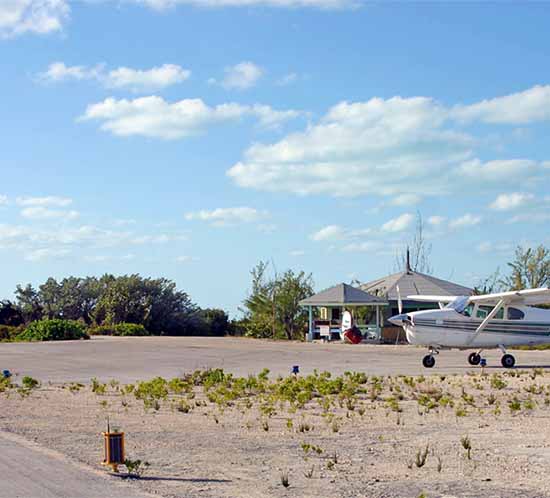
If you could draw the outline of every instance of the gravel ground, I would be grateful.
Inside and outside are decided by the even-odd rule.
[[[149,461],[151,465],[142,478],[131,482],[137,491],[146,491],[166,497],[196,498],[249,497],[439,497],[550,497],[550,374],[538,369],[523,372],[516,370],[504,374],[440,375],[414,379],[402,377],[370,378],[351,406],[343,399],[324,412],[318,398],[297,409],[275,403],[276,413],[267,415],[256,395],[235,402],[231,407],[208,401],[202,387],[196,387],[193,395],[172,396],[160,403],[159,409],[145,410],[143,403],[131,394],[121,394],[122,387],[114,383],[101,395],[93,393],[90,386],[43,385],[25,397],[13,391],[1,395],[0,430],[10,431],[97,469],[102,458],[101,432],[105,429],[107,414],[113,425],[127,432],[127,456]],[[417,466],[417,455],[428,448],[425,465]],[[176,408],[182,399],[192,408],[186,414]],[[471,459],[461,440],[466,437],[471,441]],[[288,474],[289,488],[282,486],[282,476]],[[306,454],[303,444],[313,447]],[[377,383],[382,389],[373,395]]]
[[[418,375],[428,372],[422,367],[421,360],[426,353],[425,349],[410,346],[329,344],[258,340],[242,338],[162,337],[132,337],[126,338],[94,337],[88,341],[73,341],[34,343],[0,343],[0,369],[9,369],[22,375],[30,375],[43,381],[62,382],[74,381],[87,382],[93,377],[104,379],[116,378],[122,382],[133,382],[137,379],[148,379],[156,376],[173,377],[198,368],[220,368],[238,375],[256,374],[267,366],[273,374],[288,375],[293,365],[299,365],[302,373],[310,373],[315,369],[321,369],[340,374],[347,370],[360,371],[373,375]],[[455,351],[442,351],[437,360],[433,373],[463,373],[472,369],[467,362],[467,352]],[[519,368],[539,366],[550,369],[550,351],[513,351]],[[500,369],[500,351],[483,352],[490,368]]]

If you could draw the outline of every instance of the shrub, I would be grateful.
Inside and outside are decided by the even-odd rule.
[[[0,325],[0,341],[9,341],[14,340],[17,336],[19,334],[24,330],[24,327],[19,326],[17,327],[5,325]]]
[[[90,335],[97,335],[120,336],[147,336],[151,335],[150,333],[143,325],[139,324],[129,323],[124,322],[114,325],[104,325],[96,327],[91,328],[88,330]]]
[[[68,320],[54,319],[50,320],[46,319],[33,322],[22,332],[16,336],[16,340],[23,341],[48,341],[65,340],[90,339],[86,333],[83,326],[78,322]]]

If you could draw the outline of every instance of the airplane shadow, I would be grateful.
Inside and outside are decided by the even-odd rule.
[[[550,370],[550,365],[531,365],[533,364],[525,365],[516,365],[512,368],[510,369],[506,369],[500,365],[496,364],[494,365],[488,365],[483,368],[488,369],[494,369],[509,370],[530,369],[539,369]],[[480,370],[481,370],[481,367],[476,367]]]

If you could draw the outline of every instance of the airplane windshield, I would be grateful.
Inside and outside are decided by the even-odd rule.
[[[465,310],[467,306],[469,301],[469,297],[465,296],[460,296],[455,299],[445,306],[445,308],[449,309],[453,309],[459,313],[461,313]]]

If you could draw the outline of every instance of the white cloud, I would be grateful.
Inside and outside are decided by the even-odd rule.
[[[306,254],[304,250],[293,250],[288,254],[293,257],[300,257],[305,255]]]
[[[7,205],[9,202],[9,200],[7,196],[5,195],[0,195],[0,206]]]
[[[47,83],[69,81],[96,80],[106,87],[113,89],[129,89],[135,92],[161,90],[167,87],[184,82],[190,77],[191,71],[174,64],[168,64],[144,70],[126,67],[120,67],[107,72],[103,63],[95,66],[85,66],[81,65],[69,66],[62,62],[53,62],[46,71],[38,75],[38,80]]]
[[[264,218],[268,214],[249,207],[234,207],[230,208],[219,208],[212,210],[202,210],[200,211],[187,213],[184,217],[188,220],[198,220],[208,222],[214,226],[228,226],[246,223],[251,223],[259,221]]]
[[[11,37],[27,33],[44,34],[61,30],[64,22],[68,19],[70,11],[69,5],[67,0],[2,0],[0,3],[0,37]]]
[[[490,241],[485,241],[480,243],[477,247],[477,251],[481,253],[497,253],[495,252],[503,253],[512,252],[513,248],[513,245],[508,243],[494,243]]]
[[[54,207],[66,207],[73,203],[72,199],[64,197],[52,196],[48,196],[44,197],[16,197],[16,204],[20,206],[31,206]]]
[[[280,141],[271,145],[253,144],[245,153],[245,158],[226,172],[239,186],[272,191],[287,191],[301,195],[326,193],[338,196],[369,194],[398,196],[403,194],[430,195],[445,193],[445,180],[450,174],[454,165],[459,164],[470,156],[472,139],[465,134],[445,128],[446,110],[431,99],[422,97],[409,98],[394,97],[386,100],[374,98],[366,102],[351,103],[343,102],[331,108],[318,124],[309,126],[305,131],[288,135]]]
[[[297,80],[298,76],[297,73],[292,72],[287,74],[280,78],[276,81],[276,84],[280,86],[285,86],[289,85],[293,83]]]
[[[463,176],[480,182],[497,183],[513,183],[519,180],[525,181],[531,179],[542,172],[541,164],[535,161],[523,159],[507,160],[496,160],[485,162],[481,162],[478,158],[461,164],[459,168],[459,173]]]
[[[221,83],[225,88],[242,90],[250,88],[254,86],[264,73],[264,70],[259,66],[249,61],[244,61],[232,66],[226,67],[224,71],[224,77]]]
[[[437,215],[433,215],[435,216],[430,216],[428,219],[428,223],[433,226],[440,226],[445,223],[446,219],[447,218]]]
[[[378,251],[381,247],[381,243],[377,241],[368,241],[362,242],[352,243],[344,246],[342,250],[346,252],[369,252]]]
[[[93,67],[81,66],[83,65],[68,66],[61,62],[55,62],[50,64],[45,72],[39,73],[38,77],[39,81],[46,82],[62,82],[71,80],[82,81],[80,80],[99,79],[102,71],[102,65],[98,65]]]
[[[33,262],[37,262],[49,259],[56,258],[61,258],[67,255],[72,251],[66,248],[42,248],[29,251],[24,255],[24,259]]]
[[[30,206],[32,207],[27,207],[21,210],[21,214],[24,218],[36,220],[56,219],[73,220],[79,217],[79,212],[74,210],[64,210],[52,209],[42,206]]]
[[[465,188],[485,191],[502,184],[513,183],[519,180],[536,185],[548,180],[550,169],[546,164],[522,158],[512,159],[501,158],[484,162],[477,158],[477,149],[487,144],[486,137],[475,137],[472,130],[465,128],[464,113],[460,114],[458,108],[447,107],[428,97],[405,98],[397,96],[388,99],[374,98],[364,102],[342,102],[334,106],[316,123],[308,125],[303,131],[291,133],[274,143],[255,143],[245,151],[241,160],[228,169],[227,174],[238,186],[260,190],[289,192],[300,195],[325,194],[336,196],[372,195],[391,196],[399,202],[401,196],[423,196],[447,195]],[[522,99],[527,100],[540,93],[540,87],[522,93]],[[495,107],[508,105],[506,100],[493,102]],[[550,104],[541,103],[546,110],[550,120]],[[477,115],[471,119],[482,120],[483,115]]]
[[[339,240],[345,237],[345,231],[343,227],[336,225],[329,225],[324,227],[316,232],[312,234],[310,238],[315,241]]]
[[[358,238],[370,234],[373,231],[369,228],[361,229],[355,229],[345,228],[338,225],[328,225],[313,233],[310,238],[315,241],[323,241],[349,239]]]
[[[511,210],[523,206],[528,203],[534,199],[534,195],[529,193],[512,192],[514,193],[502,194],[498,195],[496,199],[490,204],[490,208],[494,210],[505,211]]]
[[[382,225],[382,230],[388,232],[397,232],[402,231],[406,229],[411,225],[415,218],[413,214],[409,213],[405,213],[395,218],[390,220]]]
[[[350,8],[361,5],[361,0],[132,0],[136,3],[148,5],[150,7],[159,10],[165,9],[179,5],[192,5],[200,7],[212,8],[231,7],[257,7],[292,8],[315,8],[324,10]]]
[[[106,85],[113,88],[128,88],[135,91],[146,90],[156,90],[165,88],[169,86],[184,82],[190,77],[192,71],[182,68],[181,66],[172,64],[164,64],[164,65],[146,70],[142,70],[125,67],[120,67],[109,72],[105,80]]]
[[[221,104],[214,107],[207,106],[201,99],[187,99],[171,103],[158,96],[148,96],[132,100],[108,98],[102,102],[94,104],[88,106],[81,120],[95,120],[102,121],[101,129],[119,136],[127,136],[138,135],[169,140],[178,139],[198,134],[209,126],[225,122],[235,121],[248,116],[256,117],[262,126],[274,126],[290,119],[297,117],[300,113],[292,110],[282,111],[275,110],[268,106],[257,105],[253,106],[242,105],[234,103]]]
[[[524,124],[550,120],[550,85],[542,86],[538,85],[524,91],[505,96],[481,101],[472,105],[462,106],[457,106],[453,109],[452,113],[455,118],[464,121],[479,121],[487,123],[500,124]]]
[[[455,229],[474,226],[480,223],[482,219],[480,216],[474,215],[468,213],[462,216],[452,220],[449,223],[449,228]]]
[[[198,259],[188,255],[180,255],[175,258],[175,262],[178,263],[182,264],[185,263],[189,263],[197,260]]]
[[[404,206],[415,205],[421,202],[422,196],[418,194],[409,194],[405,193],[397,196],[390,201],[390,204],[396,206]]]

